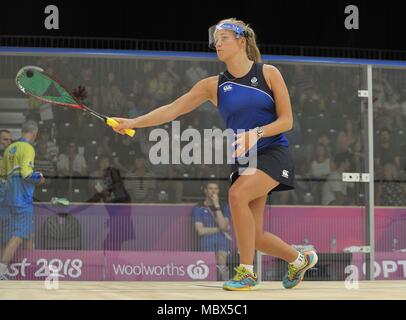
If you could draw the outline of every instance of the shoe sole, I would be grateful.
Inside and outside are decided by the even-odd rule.
[[[249,287],[239,288],[223,287],[224,290],[229,291],[253,291],[258,290],[260,289],[260,285],[255,285],[257,286]]]
[[[300,279],[294,286],[285,289],[292,289],[294,288],[301,283],[307,270],[311,269],[312,268],[316,265],[318,261],[318,257],[315,251],[309,251],[312,252],[314,254],[314,258],[313,260],[302,272]]]

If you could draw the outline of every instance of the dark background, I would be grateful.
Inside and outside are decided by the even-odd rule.
[[[324,46],[379,49],[406,49],[405,25],[406,11],[402,9],[401,1],[368,1],[310,0],[298,1],[248,0],[244,2],[227,0],[219,1],[200,1],[192,0],[187,2],[143,0],[123,1],[80,1],[76,0],[54,1],[17,1],[3,0],[0,15],[0,35],[38,35],[61,36],[102,37],[201,41],[207,41],[207,28],[222,18],[236,17],[250,23],[256,32],[260,43],[286,45]],[[44,8],[50,4],[58,5],[60,15],[60,30],[46,30],[44,26],[45,17]],[[360,13],[360,30],[347,30],[344,26],[345,17],[344,8],[349,4],[357,5]]]

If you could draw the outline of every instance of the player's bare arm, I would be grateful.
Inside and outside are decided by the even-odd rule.
[[[120,134],[124,134],[124,129],[149,127],[163,124],[174,120],[177,118],[194,110],[206,101],[211,101],[215,106],[217,103],[217,99],[216,95],[218,76],[213,76],[201,80],[194,85],[191,90],[171,103],[160,107],[144,115],[134,119],[114,118],[120,124],[113,129]]]

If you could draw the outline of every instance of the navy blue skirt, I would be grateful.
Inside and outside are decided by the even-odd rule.
[[[285,191],[294,189],[294,180],[295,176],[294,169],[294,162],[288,146],[276,146],[274,147],[258,151],[256,158],[256,166],[251,160],[246,164],[241,164],[236,161],[236,163],[232,165],[232,171],[230,178],[231,186],[238,178],[240,172],[250,166],[259,169],[267,174],[272,178],[280,183],[277,187],[270,191],[268,194],[275,191]]]

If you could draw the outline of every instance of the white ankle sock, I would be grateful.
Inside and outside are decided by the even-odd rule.
[[[6,274],[7,270],[7,265],[6,265],[2,263],[0,263],[0,275],[2,275]]]
[[[305,258],[303,254],[299,252],[298,255],[298,256],[295,261],[291,262],[290,264],[297,268],[302,266],[304,265],[306,261],[305,262]]]
[[[253,273],[253,265],[249,265],[241,264],[239,265],[241,266],[248,270],[252,273]]]

